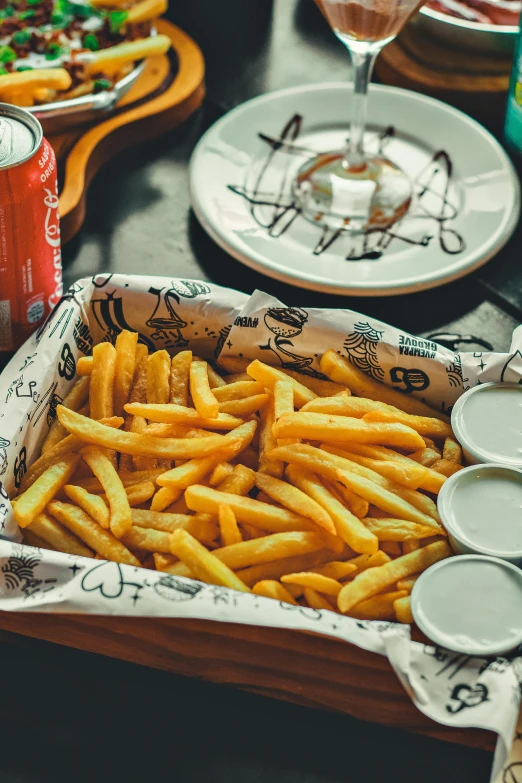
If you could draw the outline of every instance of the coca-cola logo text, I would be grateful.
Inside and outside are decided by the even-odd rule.
[[[45,237],[46,241],[53,249],[54,280],[56,284],[55,290],[49,298],[49,307],[54,308],[63,294],[60,240],[60,230],[58,209],[59,201],[57,193],[53,193],[50,189],[44,187],[44,204],[47,208],[47,211],[44,223]]]

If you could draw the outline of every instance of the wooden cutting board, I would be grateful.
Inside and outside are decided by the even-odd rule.
[[[62,243],[69,241],[80,229],[85,216],[87,190],[92,180],[101,167],[120,151],[133,145],[156,137],[176,127],[189,117],[202,103],[205,93],[204,80],[205,68],[203,55],[195,42],[181,30],[166,20],[159,20],[158,32],[168,35],[172,42],[172,54],[150,58],[137,82],[122,100],[115,114],[95,125],[82,126],[48,138],[55,151],[58,162],[60,189],[60,207]]]
[[[403,31],[398,38],[384,48],[376,63],[376,76],[384,83],[420,92],[444,101],[464,111],[494,130],[498,132],[502,127],[511,68],[511,58],[493,57],[445,46],[442,42],[426,34],[414,25],[410,24]]]

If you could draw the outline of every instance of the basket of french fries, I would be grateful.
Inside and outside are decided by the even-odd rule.
[[[109,275],[81,281],[71,288],[43,328],[16,355],[1,377],[0,458],[2,540],[0,544],[0,610],[197,618],[291,629],[334,637],[388,657],[410,697],[427,716],[446,725],[487,727],[499,734],[504,751],[510,742],[517,713],[517,659],[493,666],[488,659],[459,656],[456,669],[443,651],[410,640],[410,593],[416,580],[428,567],[452,555],[437,509],[436,496],[448,477],[461,470],[461,450],[452,433],[447,413],[466,387],[487,380],[512,380],[522,375],[517,331],[510,354],[459,354],[353,312],[288,308],[258,291],[251,297],[202,282]],[[463,699],[464,690],[486,694],[482,699]]]
[[[0,101],[25,107],[39,118],[46,132],[56,132],[68,126],[88,121],[112,110],[141,74],[146,58],[167,52],[171,44],[169,36],[156,34],[155,22],[167,9],[167,0],[139,0],[135,3],[118,0],[92,0],[88,2],[65,0],[17,0],[0,8],[0,27],[2,31],[2,45],[0,49]]]

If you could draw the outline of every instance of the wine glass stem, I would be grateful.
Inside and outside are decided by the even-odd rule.
[[[368,88],[375,60],[381,47],[363,42],[350,41],[345,43],[349,51],[352,63],[353,73],[354,92],[352,102],[351,128],[348,146],[346,151],[344,164],[347,167],[360,165],[364,160],[364,137],[367,109],[367,100]]]

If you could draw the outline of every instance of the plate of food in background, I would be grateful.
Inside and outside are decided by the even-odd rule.
[[[168,36],[156,34],[154,23],[167,7],[167,0],[139,0],[133,4],[119,0],[94,0],[90,2],[63,0],[13,0],[0,10],[0,101],[24,107],[37,116],[47,132],[55,132],[111,112],[140,75],[146,58],[164,53],[171,47]]]
[[[513,51],[519,27],[519,20],[522,4],[519,0],[428,0],[417,15],[415,23],[424,30],[454,46],[485,53],[509,56]]]

